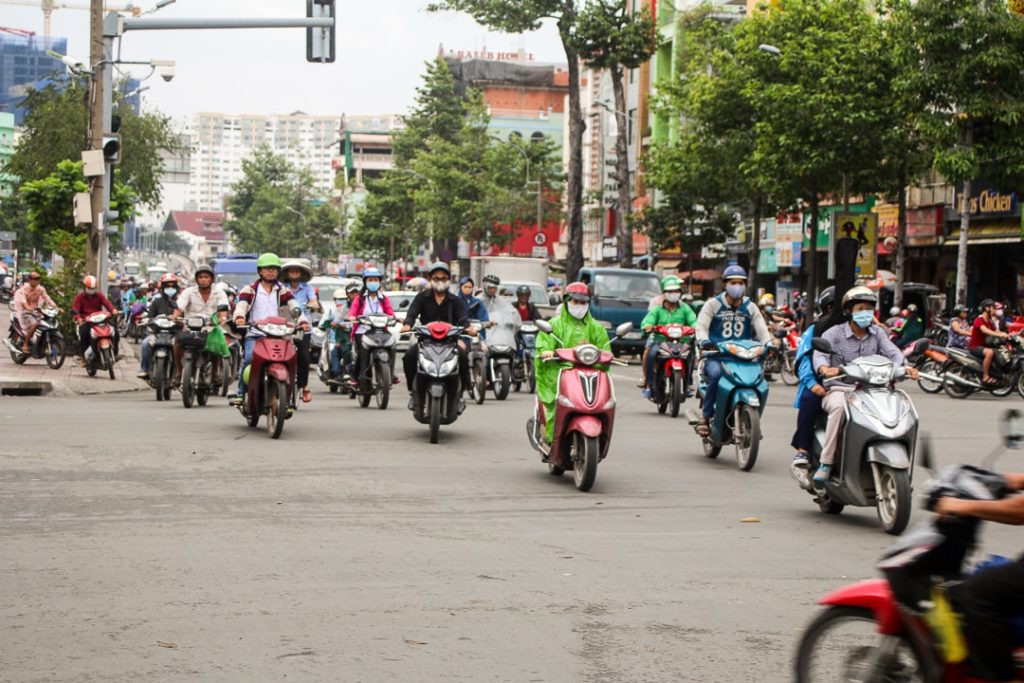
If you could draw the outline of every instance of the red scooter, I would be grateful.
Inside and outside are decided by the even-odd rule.
[[[553,443],[546,442],[546,419],[543,405],[537,401],[535,416],[528,421],[527,430],[531,444],[540,454],[553,476],[560,476],[567,470],[573,470],[575,486],[581,491],[589,491],[595,483],[598,463],[607,456],[613,429],[616,404],[613,385],[607,366],[615,362],[613,354],[590,344],[583,344],[574,348],[562,348],[557,350],[554,357],[546,362],[558,362],[564,368],[560,371]],[[625,336],[634,326],[628,321],[616,328],[616,339]],[[552,334],[552,326],[546,321],[537,320],[535,324],[543,333]]]
[[[86,321],[91,324],[90,343],[86,350],[84,358],[89,376],[95,376],[98,370],[102,369],[107,371],[111,380],[115,380],[115,358],[113,348],[115,329],[109,322],[110,314],[106,312],[98,312],[87,316]]]
[[[297,369],[297,352],[291,337],[295,332],[297,326],[280,317],[270,317],[254,323],[255,327],[265,335],[257,340],[253,349],[252,362],[242,371],[248,388],[245,399],[239,408],[249,427],[256,428],[262,415],[267,415],[267,430],[271,438],[278,439],[283,431],[284,422],[292,416],[294,410],[295,384]]]
[[[651,353],[656,353],[654,387],[654,391],[650,400],[657,404],[659,414],[668,411],[673,418],[678,416],[681,403],[685,401],[690,382],[690,374],[689,370],[692,365],[694,328],[676,323],[666,325],[656,326],[653,331],[665,337]]]

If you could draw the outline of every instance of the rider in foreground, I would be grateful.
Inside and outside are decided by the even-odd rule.
[[[281,267],[281,259],[274,253],[264,253],[257,259],[257,271],[260,278],[250,285],[243,287],[239,293],[234,315],[235,324],[242,327],[250,322],[257,322],[270,317],[290,317],[284,312],[290,313],[301,310],[290,290],[278,281]],[[256,327],[250,327],[245,339],[244,352],[239,381],[237,395],[230,399],[230,404],[236,406],[243,404],[247,386],[245,379],[245,370],[251,362],[256,341],[265,335]],[[303,319],[300,324],[304,332],[309,330],[309,323]]]
[[[813,478],[814,484],[823,484],[830,478],[841,430],[845,420],[846,394],[854,390],[853,386],[835,378],[842,373],[841,367],[859,358],[874,355],[886,356],[894,365],[902,366],[905,360],[903,354],[888,338],[884,331],[874,323],[874,311],[878,301],[874,292],[864,286],[856,286],[846,292],[842,301],[842,309],[849,317],[849,321],[831,328],[820,337],[832,345],[832,354],[815,351],[813,357],[814,371],[827,387],[827,392],[822,401],[822,407],[829,414],[821,456],[821,463]],[[917,379],[917,369],[907,366],[906,373],[912,379]]]
[[[767,344],[772,340],[764,319],[756,303],[745,296],[748,278],[745,270],[738,265],[728,266],[723,274],[724,292],[708,301],[702,308],[697,320],[696,335],[698,343],[702,349],[709,349],[721,342],[756,339],[760,343]],[[721,362],[715,358],[706,358],[704,365],[706,389],[702,405],[702,416],[696,428],[697,433],[702,439],[710,435],[709,421],[714,414],[717,396],[718,385],[722,372]]]
[[[29,353],[31,340],[34,333],[39,324],[39,320],[36,315],[41,305],[45,303],[54,308],[58,308],[40,283],[40,274],[34,271],[29,274],[25,283],[17,289],[13,297],[14,313],[18,320],[23,333],[22,353]]]
[[[468,314],[462,299],[450,291],[451,273],[448,265],[442,262],[435,262],[429,269],[430,288],[419,292],[409,306],[401,332],[409,332],[418,322],[423,326],[433,322],[445,322],[455,326],[465,326],[468,322]],[[419,351],[418,344],[410,343],[403,359],[403,366],[407,385],[410,394],[408,408],[413,411],[415,407],[413,389],[418,363]],[[468,358],[468,349],[460,339],[459,346],[459,369],[461,388],[463,393],[467,390],[470,384]],[[465,409],[465,401],[460,396],[459,405],[459,413]],[[477,332],[472,329],[466,329],[465,334],[476,337]]]
[[[689,305],[681,301],[682,293],[682,283],[677,276],[672,275],[666,277],[661,281],[662,303],[658,306],[649,310],[641,322],[641,329],[649,335],[643,356],[644,374],[646,381],[642,396],[649,398],[654,395],[655,364],[657,357],[655,350],[664,339],[664,335],[653,331],[655,327],[672,324],[677,324],[692,327],[697,323],[697,316]]]
[[[590,295],[588,285],[576,281],[565,288],[565,302],[556,316],[549,320],[553,331],[549,334],[541,332],[536,340],[536,351],[544,362],[552,358],[558,348],[573,348],[582,344],[593,344],[603,351],[611,351],[611,344],[606,329],[591,316],[589,311]],[[543,405],[546,422],[546,440],[550,444],[554,433],[558,387],[559,363],[541,362],[536,366],[537,393],[538,401]]]
[[[201,265],[196,269],[194,277],[196,284],[188,287],[179,295],[174,313],[171,317],[175,319],[179,318],[200,317],[208,324],[216,313],[219,323],[224,323],[227,319],[229,306],[227,297],[221,288],[213,288],[214,272],[209,265]],[[177,387],[181,384],[183,348],[182,340],[187,333],[183,331],[175,341],[174,347],[175,377],[173,386]],[[221,376],[220,367],[221,360],[220,356],[213,356],[213,387],[219,387]]]
[[[981,680],[1011,683],[1017,680],[1013,651],[1014,641],[1010,620],[1024,611],[1024,555],[1014,562],[977,573],[966,579],[957,589],[957,595],[966,619],[964,634],[968,642],[972,673]],[[935,511],[941,515],[955,515],[1014,525],[1024,525],[1024,496],[1017,495],[991,501],[967,500],[944,497],[939,499]],[[1004,474],[1008,490],[1020,492],[1024,489],[1024,474]]]

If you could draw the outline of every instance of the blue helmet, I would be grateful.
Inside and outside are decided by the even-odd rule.
[[[747,280],[748,276],[744,268],[738,265],[731,265],[726,268],[722,277],[723,281],[731,279],[738,279]]]
[[[370,267],[363,270],[363,279],[370,278],[382,278],[382,273],[378,268],[374,267]]]

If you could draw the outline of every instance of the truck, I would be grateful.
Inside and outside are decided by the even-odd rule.
[[[623,338],[614,340],[612,344],[612,351],[618,356],[624,353],[641,355],[645,344],[640,324],[648,310],[649,302],[660,294],[660,281],[652,271],[617,268],[601,268],[587,267],[580,270],[579,279],[590,286],[592,294],[590,311],[593,317],[607,329],[612,330],[624,322],[632,322],[635,328]]]
[[[237,290],[244,286],[252,283],[258,278],[256,265],[258,254],[235,254],[212,259],[212,265],[217,281],[222,281],[227,283]]]
[[[478,287],[482,285],[482,278],[487,275],[495,275],[503,281],[513,281],[519,283],[530,283],[537,284],[546,291],[548,276],[548,266],[546,260],[536,258],[499,256],[495,257],[482,256],[470,258],[470,275]],[[535,301],[538,305],[546,302],[540,301]]]

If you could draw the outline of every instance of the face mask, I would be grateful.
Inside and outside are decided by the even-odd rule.
[[[726,291],[729,296],[734,299],[738,299],[742,298],[745,292],[746,287],[742,284],[732,284],[725,287]]]
[[[86,288],[86,294],[91,296],[92,295],[96,294],[97,289],[93,288]]]
[[[995,316],[1000,318],[1004,316],[1004,310],[996,310],[994,313]]]
[[[449,284],[449,280],[444,280],[440,281],[432,280],[431,285],[434,291],[440,293],[447,291]]]
[[[765,306],[764,309],[766,313],[770,313],[774,310],[772,306]]]
[[[334,299],[335,307],[338,308],[344,306],[347,302],[346,300],[342,300],[336,299],[335,301]]]
[[[164,295],[169,298],[176,295],[178,290],[172,287],[168,287],[163,290]]]
[[[380,282],[368,282],[366,285],[367,290],[373,293],[377,292],[380,288]]]
[[[576,319],[581,320],[586,316],[589,309],[589,305],[584,303],[585,304],[568,303],[567,308],[570,315]]]
[[[859,311],[853,313],[851,317],[853,322],[858,326],[865,329],[869,327],[872,324],[874,316],[872,311]]]
[[[666,293],[665,298],[667,302],[672,303],[678,303],[681,298],[681,294],[677,292],[672,292],[670,293]]]

